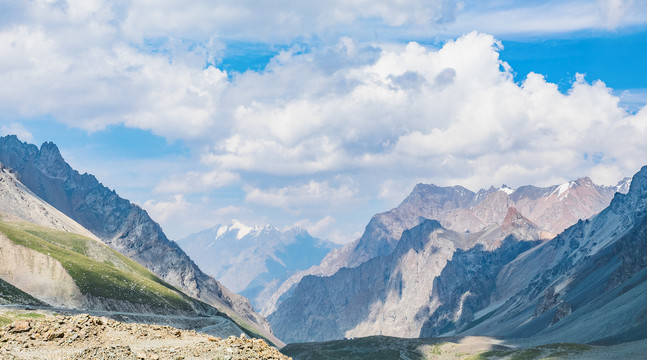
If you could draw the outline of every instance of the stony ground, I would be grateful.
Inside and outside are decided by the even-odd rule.
[[[9,319],[15,321],[0,328],[0,360],[19,359],[63,359],[78,360],[94,359],[99,360],[118,359],[149,360],[182,359],[266,360],[274,359],[278,360],[291,359],[259,339],[251,339],[244,336],[223,339],[189,330],[180,330],[167,326],[122,323],[111,319],[86,315],[67,316],[59,315],[44,315],[40,313],[0,313],[0,320]]]

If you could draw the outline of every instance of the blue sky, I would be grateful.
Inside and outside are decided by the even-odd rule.
[[[410,0],[397,2],[346,0],[312,4],[296,1],[196,1],[189,5],[175,0],[118,2],[89,0],[15,2],[0,0],[0,82],[0,130],[32,143],[56,142],[68,162],[81,172],[93,173],[106,185],[145,208],[173,239],[236,219],[251,224],[270,223],[278,227],[301,226],[320,237],[343,243],[357,238],[372,215],[396,206],[418,182],[446,185],[461,184],[474,190],[492,185],[549,185],[588,175],[597,183],[612,184],[638,170],[647,158],[647,109],[647,3],[635,0],[565,1],[492,1]]]

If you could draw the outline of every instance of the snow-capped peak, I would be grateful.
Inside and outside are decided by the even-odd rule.
[[[223,234],[227,232],[229,227],[227,226],[220,226],[217,228],[216,237],[217,238],[218,238],[222,236]]]
[[[242,239],[245,235],[249,234],[252,231],[256,229],[254,228],[246,225],[237,220],[233,220],[232,224],[230,227],[231,230],[237,230],[237,237],[236,235],[237,240],[238,240]]]
[[[234,219],[230,225],[220,225],[213,229],[216,233],[216,238],[219,238],[231,232],[236,232],[236,238],[238,241],[250,233],[254,231],[259,231],[261,228],[257,226],[248,226],[244,224],[238,220]]]
[[[513,189],[504,184],[497,190],[500,191],[501,191],[509,195],[510,195],[516,190],[514,189]]]
[[[575,186],[577,184],[573,181],[570,181],[563,184],[562,184],[555,189],[551,195],[557,193],[557,196],[560,197],[565,193],[571,188]]]

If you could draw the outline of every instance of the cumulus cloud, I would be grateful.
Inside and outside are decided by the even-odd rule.
[[[34,143],[34,138],[32,133],[25,128],[22,124],[18,123],[11,123],[6,125],[2,125],[1,130],[3,135],[17,135],[20,140]]]
[[[303,228],[309,232],[312,235],[316,237],[328,238],[329,240],[328,232],[332,226],[336,223],[336,219],[332,216],[328,215],[314,223],[309,219],[303,219],[296,222],[290,226],[291,227],[298,227]],[[287,230],[289,227],[287,227],[283,230]]]
[[[223,171],[212,171],[204,173],[193,171],[182,174],[170,174],[168,178],[161,180],[152,191],[159,193],[187,194],[204,192],[231,184],[239,180],[240,176],[234,173]]]
[[[177,240],[187,235],[219,224],[228,223],[234,218],[238,218],[247,219],[251,210],[241,206],[230,205],[219,207],[213,205],[220,203],[217,199],[212,199],[205,197],[192,198],[181,194],[175,194],[157,199],[150,199],[143,202],[142,206],[149,214],[153,219],[163,224],[170,224],[163,229],[170,239]]]
[[[432,28],[436,25],[452,21],[459,6],[457,1],[437,0],[405,0],[394,2],[374,0],[335,0],[323,2],[305,2],[296,0],[280,1],[227,0],[216,3],[209,1],[194,1],[190,7],[180,1],[170,1],[138,1],[131,5],[124,20],[124,31],[133,38],[164,36],[170,32],[183,37],[198,38],[208,38],[216,34],[223,34],[240,39],[260,41],[285,41],[290,42],[296,37],[324,37],[338,34],[342,32],[362,32],[362,23],[373,22],[388,27],[413,27]]]
[[[287,209],[293,209],[297,211],[306,206],[319,205],[329,205],[339,206],[351,200],[358,191],[348,184],[342,184],[338,186],[331,185],[328,181],[320,182],[312,180],[306,184],[267,189],[253,188],[247,189],[245,198],[246,202],[272,207]]]
[[[333,228],[329,215],[335,213],[336,231],[347,233],[347,217],[362,226],[374,212],[376,198],[393,206],[417,181],[447,185],[460,184],[476,189],[498,183],[547,185],[586,175],[607,183],[622,175],[631,175],[647,157],[645,108],[627,113],[619,104],[620,99],[602,82],[579,74],[566,94],[539,74],[531,73],[520,83],[515,83],[510,66],[499,58],[501,44],[494,36],[472,31],[437,48],[416,43],[387,42],[379,33],[392,31],[390,40],[424,33],[427,37],[443,26],[449,34],[477,27],[498,33],[568,31],[602,28],[614,29],[646,22],[644,2],[612,0],[596,2],[571,1],[519,6],[504,10],[494,7],[479,12],[448,0],[387,2],[367,0],[306,3],[301,1],[276,2],[236,1],[182,3],[171,0],[126,2],[72,0],[61,2],[35,1],[12,4],[13,17],[0,16],[0,110],[8,121],[2,131],[30,133],[15,120],[47,116],[77,128],[98,132],[114,123],[147,130],[171,140],[179,139],[190,145],[195,165],[182,175],[172,171],[161,174],[153,194],[158,197],[143,204],[160,221],[198,228],[228,215],[252,215],[252,206],[276,209],[275,220],[287,216],[287,225],[306,217],[308,226],[323,233]],[[228,40],[288,44],[260,71],[228,73],[216,65]],[[225,186],[236,186],[242,198],[236,203],[213,203],[213,199],[199,196]]]
[[[647,23],[647,5],[644,1],[626,0],[570,0],[568,1],[544,1],[540,2],[518,1],[509,2],[504,6],[497,2],[482,2],[470,4],[456,14],[456,22],[449,25],[445,31],[454,34],[460,34],[474,29],[499,35],[526,34],[565,33],[587,30],[615,30]]]

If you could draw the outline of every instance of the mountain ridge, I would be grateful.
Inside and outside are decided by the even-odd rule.
[[[270,326],[264,318],[256,313],[245,298],[230,291],[200,270],[175,242],[168,239],[159,225],[150,218],[144,209],[118,196],[115,191],[103,186],[93,175],[81,174],[74,170],[65,162],[56,146],[51,142],[44,142],[40,150],[34,145],[21,142],[15,135],[0,137],[0,162],[15,171],[24,185],[41,198],[91,231],[110,247],[140,263],[166,281],[184,290],[187,294],[213,305],[232,316],[237,316],[255,325],[263,334],[272,338]]]
[[[309,275],[296,285],[291,296],[284,300],[268,318],[272,324],[276,333],[288,342],[323,341],[345,337],[357,337],[375,335],[417,337],[427,313],[431,313],[440,305],[438,297],[433,297],[434,282],[458,250],[468,250],[477,246],[497,249],[509,242],[522,245],[511,251],[516,255],[539,241],[540,231],[531,224],[518,220],[508,219],[507,234],[501,226],[494,226],[477,234],[457,232],[443,228],[438,220],[423,219],[417,226],[404,231],[393,252],[373,258],[354,268],[342,268],[332,276],[322,277]],[[510,218],[514,217],[515,212],[511,211]]]
[[[303,277],[308,275],[331,276],[344,267],[353,268],[374,257],[390,253],[398,243],[403,231],[419,224],[420,219],[437,219],[445,228],[461,232],[476,233],[502,224],[510,208],[515,208],[517,212],[541,229],[540,238],[545,240],[555,236],[555,230],[577,220],[576,216],[588,218],[608,205],[616,190],[623,189],[631,182],[627,177],[614,186],[597,186],[589,178],[583,177],[566,183],[542,188],[530,185],[512,189],[504,185],[499,188],[492,187],[474,192],[461,186],[442,187],[431,184],[417,184],[409,195],[394,209],[374,215],[369,222],[360,238],[338,250],[332,252],[318,265],[294,275],[278,287],[262,313],[268,316],[275,312],[280,304],[291,296],[295,287]],[[572,206],[577,210],[569,210]]]

